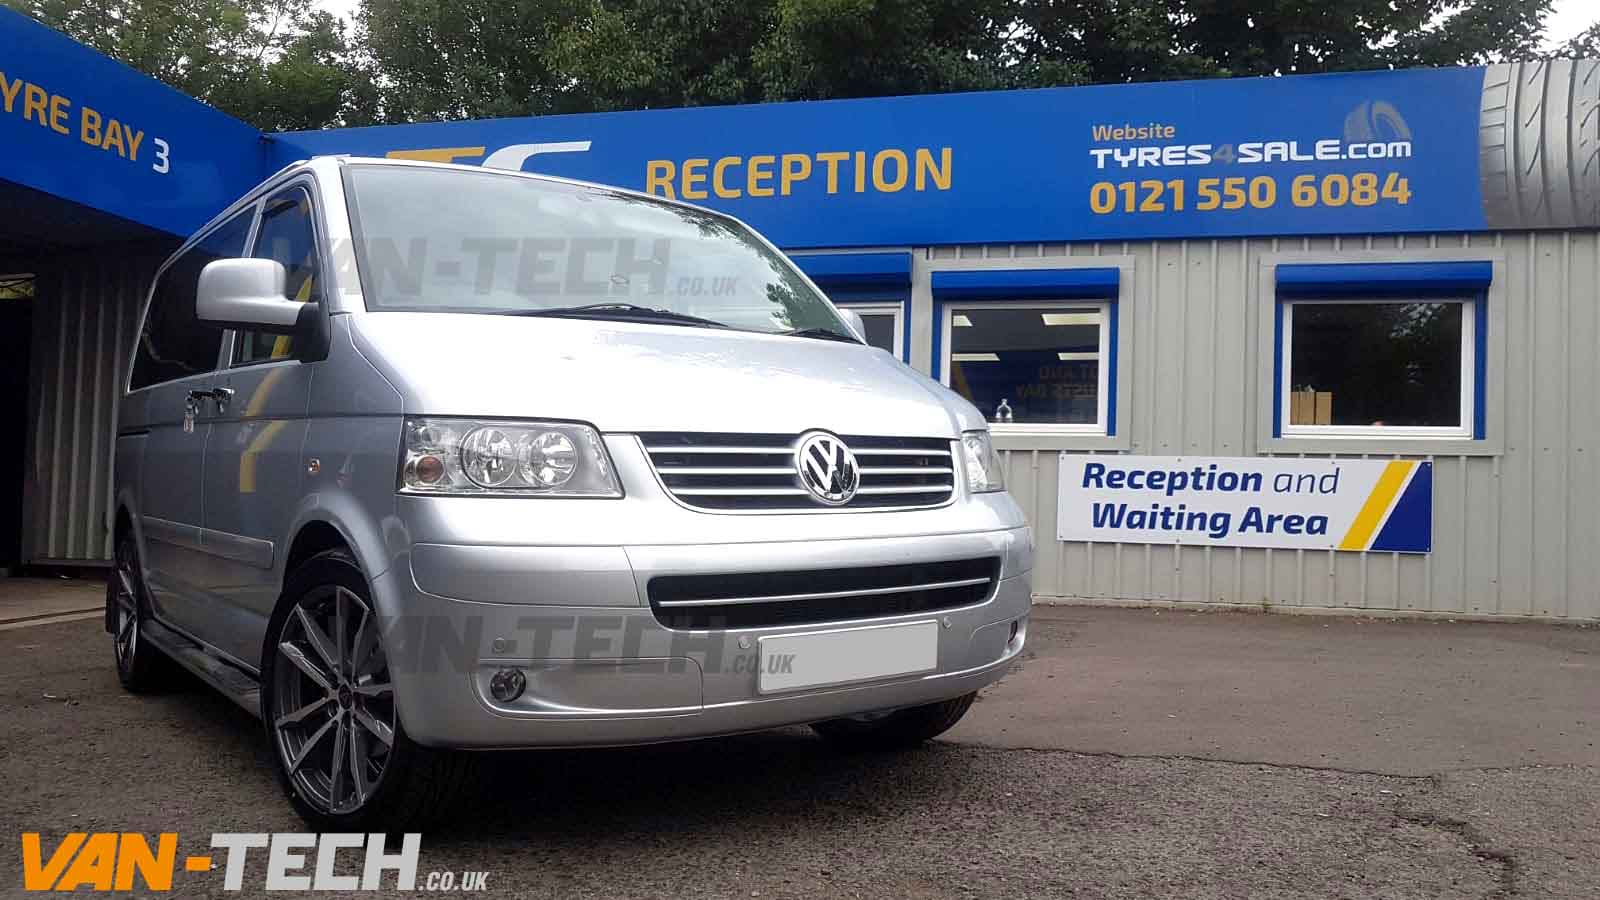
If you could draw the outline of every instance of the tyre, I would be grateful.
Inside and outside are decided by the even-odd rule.
[[[137,542],[131,532],[126,531],[118,537],[115,547],[114,565],[107,579],[107,626],[113,637],[113,649],[119,681],[131,693],[153,693],[171,687],[178,667],[157,648],[143,639],[143,624],[148,618],[150,606],[139,562]]]
[[[263,655],[261,686],[262,719],[272,748],[279,782],[296,811],[319,831],[402,831],[440,820],[466,791],[471,765],[464,755],[422,747],[409,740],[399,718],[379,624],[364,575],[353,558],[343,550],[329,550],[310,558],[289,575],[281,601],[270,623]]]
[[[1486,225],[1490,228],[1580,228],[1600,225],[1600,62],[1592,60],[1553,60],[1489,65],[1484,71],[1479,127],[1481,188]]]
[[[976,692],[950,700],[897,710],[883,714],[868,714],[818,722],[811,726],[818,735],[838,747],[851,750],[889,750],[908,749],[945,732],[958,723],[975,701]]]

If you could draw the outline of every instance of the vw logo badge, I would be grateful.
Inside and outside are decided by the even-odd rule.
[[[811,432],[802,436],[797,449],[795,461],[799,479],[816,501],[829,506],[841,506],[853,499],[859,486],[859,470],[855,456],[839,437],[825,432]]]

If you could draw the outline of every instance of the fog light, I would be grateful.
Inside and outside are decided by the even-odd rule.
[[[492,676],[490,683],[490,692],[494,699],[500,702],[510,702],[515,700],[523,694],[526,686],[526,680],[524,674],[519,669],[509,668],[500,670]]]
[[[1010,629],[1010,634],[1007,641],[1008,652],[1019,652],[1027,638],[1028,622],[1028,617],[1024,616],[1012,621]]]

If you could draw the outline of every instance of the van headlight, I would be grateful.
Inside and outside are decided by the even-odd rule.
[[[970,493],[992,492],[1005,490],[1000,461],[993,447],[990,431],[985,430],[963,432],[961,440],[968,488]]]
[[[587,425],[552,422],[450,419],[408,417],[404,424],[404,444],[399,476],[400,492],[420,494],[475,494],[615,498],[623,495],[599,433]]]

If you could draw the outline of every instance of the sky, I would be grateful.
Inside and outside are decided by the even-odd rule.
[[[321,9],[346,20],[351,19],[359,4],[359,0],[317,0],[313,4],[315,8]]]
[[[1547,21],[1547,30],[1551,44],[1561,43],[1574,36],[1600,18],[1600,5],[1594,0],[1555,0],[1552,14]],[[359,0],[316,0],[315,6],[347,20],[351,19],[359,4]]]
[[[1593,0],[1556,0],[1553,14],[1547,22],[1548,32],[1554,44],[1567,40],[1581,32],[1600,17],[1600,9]]]

